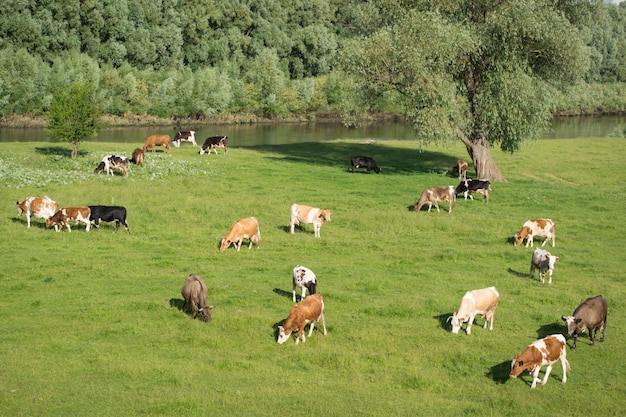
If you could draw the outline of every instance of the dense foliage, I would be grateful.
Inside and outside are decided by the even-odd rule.
[[[395,110],[393,97],[377,97],[375,101],[359,95],[349,77],[339,69],[337,57],[348,40],[373,33],[407,14],[407,10],[434,10],[448,2],[414,1],[294,0],[269,1],[265,0],[106,0],[102,1],[88,0],[7,0],[0,3],[0,116],[10,114],[36,114],[48,111],[53,91],[69,81],[87,81],[94,84],[104,111],[111,114],[137,113],[166,117],[198,117],[218,114],[248,112],[271,116],[326,110],[350,112],[368,107],[378,110]],[[589,68],[584,75],[585,82],[626,82],[626,7],[586,1],[568,0],[544,2],[557,4],[580,30],[588,49]],[[451,11],[453,20],[466,13],[459,8]],[[550,22],[536,21],[531,23],[547,28]],[[421,14],[420,18],[428,20],[429,14]],[[623,110],[623,103],[613,107]]]

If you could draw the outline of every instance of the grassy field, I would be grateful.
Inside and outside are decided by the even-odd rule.
[[[130,156],[134,144],[84,143],[76,160],[69,159],[70,146],[45,143],[0,143],[0,248],[3,254],[0,278],[0,415],[23,416],[247,415],[412,416],[621,415],[626,407],[625,375],[626,239],[625,139],[538,141],[511,155],[493,151],[508,183],[493,183],[490,203],[459,200],[453,212],[414,212],[409,209],[425,187],[458,184],[449,172],[456,159],[467,157],[461,144],[421,149],[413,142],[342,141],[231,149],[228,155],[200,155],[187,144],[169,154],[147,154],[145,167],[133,167],[129,178],[92,174],[103,154],[120,153]],[[554,367],[549,383],[531,390],[529,373],[514,381],[508,378],[510,359],[539,337],[566,331],[560,316],[571,314],[581,300],[599,294],[608,299],[609,311],[605,342],[590,346],[586,334],[567,355],[572,369],[564,386],[560,364]],[[15,201],[46,194],[64,206],[116,204],[127,206],[131,234],[113,232],[112,223],[87,233],[81,225],[57,234],[38,218],[28,230],[25,217],[16,217]],[[318,275],[318,290],[326,300],[327,337],[317,331],[303,344],[276,344],[276,327],[285,319],[291,306],[291,269],[301,263]],[[547,248],[559,257],[552,286],[528,277],[531,249],[513,247],[512,238],[526,219],[549,216],[557,222],[556,248]],[[483,320],[478,318],[471,336],[451,334],[447,319],[457,308],[465,291],[495,285],[501,294],[493,332],[482,329]],[[203,276],[208,284],[214,319],[208,324],[180,312],[182,283],[190,272]],[[257,216],[263,240],[259,249],[218,252],[219,241],[236,219]],[[324,224],[317,240],[310,224],[289,235],[289,206],[295,202],[333,210],[332,222]],[[376,159],[382,174],[347,173],[350,154],[366,154]]]

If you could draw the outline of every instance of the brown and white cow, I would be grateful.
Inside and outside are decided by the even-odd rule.
[[[290,233],[294,234],[295,225],[306,224],[313,224],[314,228],[314,235],[316,238],[320,238],[320,229],[324,221],[331,221],[332,210],[323,210],[319,208],[296,204],[295,203],[291,206],[290,227]]]
[[[288,340],[293,332],[297,332],[296,335],[295,345],[298,345],[301,337],[303,343],[307,341],[304,334],[306,324],[310,323],[310,327],[308,337],[311,337],[314,327],[315,322],[322,321],[323,327],[323,333],[326,337],[327,331],[325,321],[324,301],[322,296],[317,293],[306,298],[299,303],[291,308],[288,317],[282,326],[278,326],[279,332],[277,342],[281,344]]]
[[[459,174],[458,175],[459,180],[463,179],[464,180],[466,179],[466,175],[468,167],[468,163],[462,159],[458,159],[457,163],[453,168],[453,173]]]
[[[174,140],[172,142],[176,148],[180,147],[181,143],[181,141],[190,142],[195,148],[197,145],[195,138],[195,131],[179,131],[175,136]]]
[[[45,196],[43,198],[35,197],[28,197],[20,203],[18,200],[16,203],[18,216],[22,216],[22,212],[26,214],[27,222],[27,227],[30,228],[31,224],[31,216],[46,219],[55,214],[58,205],[57,202],[52,200],[49,197]]]
[[[59,232],[61,228],[65,225],[70,233],[71,231],[70,222],[80,223],[81,222],[85,223],[87,233],[90,229],[91,224],[90,217],[90,207],[66,207],[68,208],[63,208],[58,211],[52,216],[47,219],[46,224],[47,228],[54,226],[56,231]]]
[[[562,383],[565,384],[567,380],[566,372],[571,368],[566,358],[566,342],[564,337],[560,334],[555,334],[536,341],[529,345],[521,355],[516,354],[511,363],[510,377],[514,379],[518,377],[525,369],[531,372],[533,379],[531,388],[535,388],[538,381],[545,385],[551,372],[553,364],[560,359],[563,371]],[[538,375],[542,366],[547,366],[543,380],[539,379]]]
[[[154,152],[156,146],[163,146],[166,152],[170,152],[170,135],[152,135],[147,138],[143,148],[145,153],[150,147],[152,150]]]
[[[438,212],[440,212],[438,202],[447,202],[450,204],[449,209],[449,213],[452,212],[456,199],[455,187],[451,186],[444,186],[440,187],[431,187],[424,190],[419,199],[414,205],[414,211],[419,211],[426,204],[428,204],[428,212],[430,212],[433,205],[435,206]]]
[[[490,320],[490,326],[489,330],[493,330],[493,324],[495,313],[499,300],[499,294],[496,288],[492,286],[487,288],[469,291],[463,296],[458,312],[454,312],[452,316],[447,320],[451,320],[453,334],[458,333],[463,324],[467,321],[466,332],[467,336],[471,334],[471,327],[476,315],[484,316],[485,322],[483,328],[487,328],[487,324]]]
[[[607,301],[600,295],[586,299],[574,311],[573,316],[562,316],[562,320],[566,322],[567,328],[567,337],[574,336],[574,342],[571,349],[575,349],[578,336],[588,330],[590,341],[590,345],[594,345],[598,329],[602,331],[601,335],[600,342],[604,342],[604,335],[608,310]]]
[[[534,219],[532,220],[527,220],[523,225],[519,233],[515,234],[515,240],[514,245],[517,246],[521,244],[525,238],[527,241],[525,247],[533,247],[533,238],[536,236],[540,236],[545,237],[542,247],[552,238],[552,247],[555,247],[555,222],[551,219]]]
[[[296,301],[296,287],[300,287],[302,289],[301,294],[301,300],[305,299],[307,289],[310,295],[316,294],[316,283],[317,279],[315,273],[307,267],[301,265],[297,265],[297,266],[293,268],[292,275],[292,297],[294,304]]]
[[[234,222],[227,236],[221,240],[220,251],[224,251],[232,244],[234,244],[239,252],[243,239],[249,239],[249,250],[254,242],[257,246],[257,249],[260,246],[261,238],[258,220],[254,217],[249,217]]]

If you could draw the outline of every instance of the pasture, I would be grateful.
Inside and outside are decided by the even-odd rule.
[[[489,204],[460,199],[451,215],[443,202],[441,213],[409,210],[425,187],[459,184],[449,172],[458,158],[468,159],[461,144],[420,148],[416,143],[403,141],[367,143],[353,140],[229,149],[228,155],[201,155],[187,143],[169,153],[147,152],[144,168],[132,165],[129,178],[92,173],[103,155],[114,153],[130,156],[135,144],[82,143],[77,160],[69,159],[70,145],[43,143],[0,143],[0,246],[3,258],[0,276],[0,414],[16,416],[84,415],[246,416],[303,415],[416,416],[621,415],[626,405],[625,331],[626,291],[625,226],[626,191],[623,175],[626,147],[625,139],[604,139],[546,140],[530,143],[514,156],[493,150],[496,161],[509,183],[493,183]],[[560,364],[555,366],[547,384],[531,390],[528,372],[515,380],[508,378],[511,357],[542,336],[566,331],[560,316],[571,314],[581,300],[601,293],[609,307],[605,342],[590,346],[587,332],[567,354],[571,369],[563,386]],[[15,202],[31,195],[52,197],[60,207],[97,204],[126,206],[131,234],[113,232],[112,223],[86,233],[82,225],[57,234],[38,218],[28,230],[25,217],[17,217]],[[286,318],[291,306],[291,269],[299,263],[312,269],[318,277],[318,292],[325,296],[327,337],[317,330],[303,343],[276,344],[276,328]],[[556,247],[544,247],[558,257],[552,285],[528,278],[531,249],[513,247],[513,237],[526,219],[546,216],[556,221]],[[455,312],[466,290],[496,285],[501,295],[492,333],[482,328],[483,318],[476,319],[471,336],[452,334],[447,318]],[[190,272],[202,276],[207,283],[213,320],[208,324],[180,312],[182,285]],[[258,217],[262,240],[260,248],[219,251],[219,243],[234,221],[248,216]],[[321,226],[321,239],[314,239],[312,224],[289,233],[289,208],[295,202],[333,210],[332,221]],[[349,156],[371,155],[382,170],[380,174],[349,173]]]

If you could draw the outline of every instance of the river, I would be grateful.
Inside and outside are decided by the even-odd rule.
[[[196,130],[196,141],[201,145],[206,137],[224,134],[230,138],[229,146],[236,147],[263,145],[274,145],[307,142],[316,142],[337,139],[360,139],[383,140],[387,139],[406,140],[414,139],[414,132],[410,127],[396,123],[383,123],[357,128],[346,128],[339,124],[309,123],[282,123],[278,124],[216,125],[191,126],[185,128]],[[616,136],[622,135],[626,124],[626,116],[593,116],[558,118],[553,121],[551,129],[542,135],[542,139],[581,138]],[[96,137],[85,139],[91,141],[142,144],[147,136],[155,134],[168,134],[173,137],[177,131],[170,127],[124,127],[103,129]],[[44,128],[0,128],[0,142],[49,142],[49,136]]]

